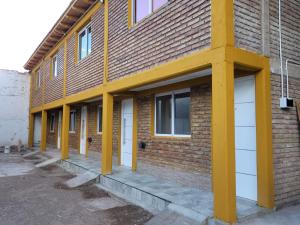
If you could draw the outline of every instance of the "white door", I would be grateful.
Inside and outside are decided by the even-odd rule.
[[[252,200],[257,201],[257,174],[256,151],[256,117],[255,94],[255,77],[253,76],[244,77],[235,79],[235,136],[236,170],[236,195],[240,197],[246,198]]]
[[[121,136],[121,164],[125,166],[132,167],[132,149],[133,119],[133,99],[127,99],[122,101],[122,106],[121,127],[121,131],[122,129]]]
[[[34,131],[33,146],[36,147],[40,146],[41,136],[41,114],[35,114],[34,119]]]
[[[81,124],[80,141],[80,154],[86,155],[86,150],[87,136],[86,138],[87,130],[87,106],[83,106],[81,109]]]
[[[58,122],[58,132],[57,136],[58,134],[57,139],[57,148],[60,149],[61,147],[61,129],[62,125],[61,127],[62,119],[62,111],[59,111]]]

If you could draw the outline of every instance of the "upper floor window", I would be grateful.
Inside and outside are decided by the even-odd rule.
[[[140,21],[144,18],[152,13],[163,5],[167,3],[169,1],[167,0],[132,0],[133,2],[133,10],[134,16],[133,14],[134,22],[135,23],[136,23]]]
[[[54,78],[58,76],[58,58],[56,54],[52,59],[52,77],[54,77]]]
[[[35,81],[35,83],[36,89],[40,88],[41,84],[41,79],[42,73],[41,75],[41,70],[40,68],[36,74]]]
[[[92,40],[91,33],[92,35],[91,25],[88,25],[80,31],[78,35],[79,43],[79,60],[83,59],[91,53],[91,44]]]
[[[156,95],[155,100],[155,134],[159,136],[191,136],[191,128],[190,123],[191,125],[190,114],[190,89],[185,89],[183,90],[175,91],[167,93]]]

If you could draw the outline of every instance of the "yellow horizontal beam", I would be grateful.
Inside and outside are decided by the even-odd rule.
[[[123,91],[132,88],[144,85],[177,77],[186,73],[192,72],[206,68],[210,67],[211,62],[213,61],[214,55],[217,51],[213,50],[206,49],[204,50],[198,51],[189,55],[183,57],[179,59],[160,65],[148,70],[130,75],[129,75],[124,78],[117,80],[109,82],[106,87],[105,90],[110,93],[114,92]]]
[[[249,51],[237,48],[229,48],[231,53],[232,60],[234,63],[249,69],[255,69],[259,70],[264,68],[264,64],[266,57],[261,55],[256,54],[258,53],[249,52]]]

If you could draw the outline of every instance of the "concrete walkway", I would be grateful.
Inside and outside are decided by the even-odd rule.
[[[153,176],[151,176],[137,172],[134,172],[129,168],[121,166],[113,166],[113,174],[105,176],[111,179],[145,192],[162,199],[176,206],[182,207],[209,218],[213,217],[213,193],[205,189],[195,188],[185,186]],[[101,161],[101,153],[90,153],[88,158],[71,150],[69,159],[65,160],[65,161],[83,169],[96,173],[100,175]],[[237,198],[237,213],[240,220],[247,218],[252,215],[257,215],[267,211],[257,206],[255,202],[240,198]],[[47,154],[57,158],[58,151],[48,149]],[[116,165],[116,159],[114,159],[114,165]]]

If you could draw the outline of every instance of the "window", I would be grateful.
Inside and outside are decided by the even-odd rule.
[[[167,3],[169,1],[167,0],[133,0],[133,9],[134,17],[133,15],[134,21],[134,23],[136,23],[140,21],[144,18],[152,13],[163,5]]]
[[[97,127],[97,132],[100,133],[102,132],[102,106],[100,106],[98,107],[97,118],[97,122],[98,120]]]
[[[79,37],[79,60],[83,59],[91,53],[91,44],[92,40],[91,33],[91,25],[89,25],[87,26],[79,32],[78,39]]]
[[[69,132],[74,133],[75,133],[76,125],[76,111],[74,110],[73,109],[70,113],[70,121]]]
[[[36,75],[35,81],[36,81],[35,87],[36,85],[36,89],[40,88],[41,84],[41,70],[39,69]]]
[[[55,114],[53,113],[51,113],[50,118],[50,132],[53,133],[54,133],[55,129]]]
[[[190,123],[190,92],[189,88],[184,90],[181,90],[163,94],[157,95],[155,98],[155,131],[156,135],[161,136],[190,136],[191,132]]]
[[[58,76],[58,62],[57,55],[55,55],[52,59],[52,77],[54,77],[54,78]]]

